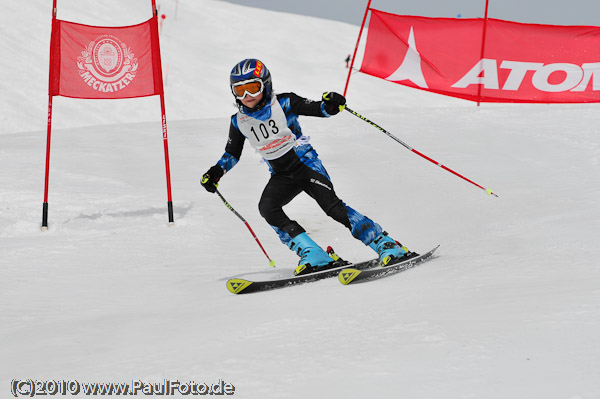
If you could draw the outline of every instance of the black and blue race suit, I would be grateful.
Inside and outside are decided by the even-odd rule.
[[[290,219],[281,209],[300,193],[304,191],[313,198],[328,216],[341,223],[349,229],[354,237],[368,245],[382,232],[382,228],[370,219],[348,206],[336,195],[330,178],[315,150],[303,134],[297,116],[329,117],[322,101],[313,101],[299,96],[293,93],[284,93],[275,95],[261,110],[250,112],[245,108],[231,117],[228,141],[223,155],[217,163],[226,173],[234,167],[240,159],[245,141],[248,140],[269,166],[271,177],[262,194],[259,203],[259,212],[274,229],[283,243],[288,245],[292,238],[306,231],[295,221]]]

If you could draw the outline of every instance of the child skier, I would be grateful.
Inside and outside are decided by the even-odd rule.
[[[230,75],[230,86],[239,110],[231,119],[225,152],[219,161],[202,176],[201,185],[213,194],[221,177],[235,166],[240,158],[245,140],[249,142],[265,160],[271,172],[271,177],[262,194],[259,203],[259,212],[278,234],[281,241],[301,257],[294,274],[299,275],[327,269],[338,265],[327,253],[309,237],[303,227],[286,215],[282,208],[303,191],[312,197],[327,215],[347,227],[354,237],[377,252],[381,264],[386,265],[399,259],[409,258],[417,255],[388,236],[377,223],[348,206],[336,194],[330,179],[316,152],[302,133],[298,120],[299,115],[327,117],[337,114],[345,108],[346,99],[342,95],[332,92],[323,93],[322,101],[313,101],[291,93],[274,94],[272,86],[271,74],[265,65],[257,59],[245,59],[234,66]]]

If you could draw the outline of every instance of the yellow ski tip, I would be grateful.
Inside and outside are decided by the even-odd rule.
[[[338,274],[338,278],[340,282],[344,285],[348,284],[356,278],[361,272],[360,270],[354,269],[344,269]]]
[[[274,267],[275,267],[276,264],[274,260],[272,260],[269,262],[269,266]]]
[[[240,279],[231,279],[229,280],[228,280],[226,285],[228,290],[232,293],[234,294],[238,294],[252,284],[252,282],[246,280]]]

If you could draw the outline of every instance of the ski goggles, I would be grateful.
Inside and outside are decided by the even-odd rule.
[[[256,97],[264,91],[264,85],[261,79],[251,79],[232,84],[231,86],[232,92],[236,99],[242,100],[246,95],[250,95],[252,97]]]

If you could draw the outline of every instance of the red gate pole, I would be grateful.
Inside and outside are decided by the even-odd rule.
[[[346,96],[347,90],[349,84],[350,76],[352,72],[354,62],[359,44],[366,20],[368,12],[370,9],[371,0],[368,0],[368,2],[362,22],[358,37],[349,69],[347,78],[344,90],[343,95]]]
[[[486,37],[488,14],[489,0],[486,0],[485,11],[484,23],[483,28],[482,37],[481,56],[479,60],[483,60],[484,56]],[[482,88],[481,84],[479,84],[478,89],[478,99],[477,106],[480,106],[481,98],[481,92]],[[482,63],[482,72],[483,70],[483,62],[481,61]]]
[[[171,189],[170,169],[169,160],[168,144],[167,127],[165,108],[164,94],[160,95],[162,118],[162,127],[164,147],[165,160],[166,176],[167,187],[168,205],[168,214],[169,224],[171,227],[174,223],[173,209]]]
[[[155,83],[158,79],[160,83],[161,122],[164,147],[166,176],[168,204],[168,218],[170,226],[174,225],[173,207],[171,190],[170,167],[169,163],[168,140],[165,106],[164,93],[164,88],[162,78],[162,63],[161,63],[158,27],[158,11],[156,7],[156,1],[152,0],[153,21],[151,31],[153,36],[152,40],[153,44],[153,53],[156,57],[153,61],[153,67],[158,69],[155,73]]]
[[[56,0],[53,0],[52,17],[52,28],[50,50],[49,83],[49,87],[48,94],[49,92],[47,123],[47,135],[46,156],[45,177],[44,192],[43,209],[41,230],[45,232],[48,228],[48,199],[49,177],[51,138],[52,114],[52,103],[53,97],[52,92],[53,68],[53,46],[56,33],[56,17],[57,9]]]
[[[43,208],[42,223],[41,227],[42,231],[46,231],[48,228],[48,197],[49,177],[50,155],[51,131],[52,109],[52,95],[49,95],[48,110],[47,135],[46,157],[45,178]]]

